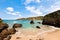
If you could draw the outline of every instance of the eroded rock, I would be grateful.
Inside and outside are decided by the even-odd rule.
[[[13,28],[21,28],[22,26],[22,24],[15,24],[14,23]]]

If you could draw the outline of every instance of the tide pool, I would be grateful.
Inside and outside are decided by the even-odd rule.
[[[41,27],[42,26],[42,20],[34,20],[34,24],[30,24],[30,21],[32,20],[3,20],[3,22],[8,24],[11,29],[15,23],[22,24],[23,25],[22,28],[36,28],[36,26],[40,26]],[[40,22],[41,24],[40,24],[36,22]]]

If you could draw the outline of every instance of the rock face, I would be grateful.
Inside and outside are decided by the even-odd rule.
[[[59,10],[57,11],[56,11],[52,13],[48,14],[44,16],[42,24],[51,25],[57,27],[59,27],[60,29],[60,10]]]
[[[0,23],[2,23],[2,19],[0,17]]]
[[[34,21],[32,20],[31,19],[30,24],[34,24]]]
[[[22,26],[22,24],[15,24],[14,23],[13,28],[21,28]]]
[[[9,35],[17,33],[16,32],[16,30],[14,28],[8,29],[9,25],[7,23],[3,23],[1,17],[0,19],[0,40],[10,40],[11,37]]]
[[[0,32],[5,29],[9,27],[8,24],[4,23],[0,23]]]
[[[13,29],[4,29],[0,34],[1,40],[2,38],[5,39],[3,38],[7,39],[11,39],[7,37],[9,37],[9,35],[17,33],[16,32],[16,30],[12,28]]]
[[[8,30],[9,34],[12,35],[10,34],[15,34],[16,32],[17,31],[13,28],[9,29]]]
[[[10,29],[5,29],[1,32],[1,36],[10,35],[15,33],[16,31],[16,30],[12,28]]]

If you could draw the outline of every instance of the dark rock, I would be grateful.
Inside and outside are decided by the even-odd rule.
[[[16,30],[12,28],[13,29],[5,29],[0,33],[0,37],[6,38],[8,35],[15,34],[16,32]]]
[[[21,28],[22,26],[22,24],[15,24],[14,23],[13,28]]]
[[[1,38],[0,36],[0,40],[3,40],[2,36]]]
[[[59,27],[60,29],[60,10],[56,11],[52,13],[48,14],[44,16],[42,24],[47,25],[51,25],[57,27]]]
[[[16,32],[17,31],[13,28],[9,29],[8,30],[9,34],[12,35],[10,34],[15,34]]]
[[[0,32],[3,32],[1,31],[9,27],[8,24],[4,23],[1,23],[0,26]]]
[[[1,35],[0,36],[4,38],[6,38],[9,34],[8,29],[4,29],[1,33]]]
[[[40,29],[39,25],[38,27],[37,25],[36,28]]]
[[[40,22],[36,22],[40,24],[42,23]]]
[[[30,24],[34,24],[34,21],[32,20],[31,19]]]
[[[0,23],[2,23],[2,19],[0,17]]]

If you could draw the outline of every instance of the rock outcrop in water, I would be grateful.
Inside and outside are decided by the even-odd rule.
[[[22,26],[22,24],[15,24],[14,23],[13,28],[21,28]]]
[[[38,27],[37,25],[36,28],[40,29],[39,25]]]
[[[31,19],[30,24],[34,24],[34,21],[32,20]]]
[[[44,16],[42,24],[51,25],[57,27],[59,27],[60,29],[60,10],[53,12]]]

